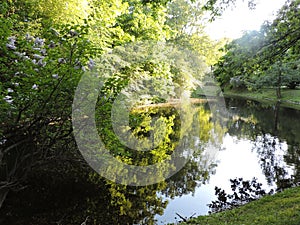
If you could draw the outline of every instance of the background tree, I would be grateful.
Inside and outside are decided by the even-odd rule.
[[[233,41],[225,47],[225,51],[227,52],[215,66],[214,74],[221,85],[236,88],[242,88],[250,90],[258,90],[267,87],[276,87],[276,92],[279,99],[280,97],[280,88],[285,85],[290,88],[295,88],[299,83],[298,69],[299,51],[299,30],[297,29],[300,20],[299,7],[300,2],[296,0],[292,1],[288,1],[279,11],[276,18],[273,22],[265,22],[259,31],[254,31],[246,33],[243,37]]]
[[[194,1],[176,0],[171,2],[167,6],[167,11],[168,15],[166,23],[172,30],[171,36],[169,41],[179,45],[185,46],[200,55],[205,61],[208,66],[214,65],[222,54],[219,50],[226,42],[226,40],[216,41],[213,40],[204,32],[205,24],[207,24],[207,20],[205,12],[202,7],[203,7],[203,1]]]

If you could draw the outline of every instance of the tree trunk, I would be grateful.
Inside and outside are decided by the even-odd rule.
[[[277,87],[276,90],[277,99],[281,99],[281,88],[279,87]]]
[[[277,87],[276,91],[277,99],[281,99],[282,95],[281,97],[281,86],[282,80],[281,82],[282,78],[281,63],[280,61],[279,66],[279,70],[278,74]]]

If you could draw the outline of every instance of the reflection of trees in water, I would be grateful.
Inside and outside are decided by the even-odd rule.
[[[28,187],[21,192],[11,194],[0,214],[0,224],[22,224],[45,225],[58,223],[59,224],[80,224],[88,217],[88,224],[102,224],[106,225],[117,224],[132,224],[136,223],[143,224],[154,224],[154,214],[161,214],[167,203],[156,196],[156,190],[162,188],[164,184],[158,184],[157,186],[141,187],[126,187],[108,182],[92,172],[84,176],[74,177],[70,174],[64,174],[60,172],[58,178],[55,172],[44,171],[32,174],[28,181]],[[86,176],[94,176],[87,181]]]
[[[291,186],[293,182],[293,179],[287,167],[284,156],[286,152],[284,148],[284,144],[279,139],[268,134],[266,134],[257,137],[253,144],[253,150],[256,150],[258,155],[260,158],[260,164],[263,172],[269,185],[273,185],[275,183],[278,190],[283,189]]]
[[[300,111],[293,110],[285,108],[281,108],[278,103],[271,107],[265,106],[256,102],[245,100],[227,99],[228,110],[232,113],[227,125],[229,134],[240,139],[248,139],[252,141],[252,150],[257,153],[262,171],[269,185],[276,185],[278,191],[285,189],[299,183],[300,179],[300,147],[300,141],[299,137],[300,127],[297,122],[300,115]],[[230,180],[233,193],[229,194],[220,188],[215,186],[215,193],[218,199],[208,204],[212,212],[218,212],[241,205],[261,197],[267,193],[262,188],[262,184],[258,183],[255,178],[251,181],[244,181],[243,178]]]
[[[154,218],[156,214],[162,214],[167,204],[161,196],[174,197],[194,193],[196,186],[207,183],[216,166],[211,148],[217,148],[225,132],[227,132],[234,137],[252,139],[255,150],[259,156],[262,169],[269,183],[275,183],[279,188],[283,188],[300,179],[299,159],[300,155],[300,123],[295,122],[300,116],[300,112],[282,108],[275,108],[266,107],[251,101],[233,101],[229,103],[232,118],[227,121],[227,131],[218,119],[213,119],[210,111],[200,106],[192,112],[193,116],[190,122],[194,125],[184,128],[186,133],[195,134],[185,138],[182,146],[194,152],[189,161],[179,172],[166,181],[154,185],[143,187],[132,187],[114,184],[100,177],[88,168],[82,168],[83,164],[72,162],[50,163],[51,166],[33,168],[24,184],[25,188],[16,193],[12,192],[0,213],[1,222],[5,224],[22,224],[27,223],[43,225],[61,220],[62,223],[79,224],[89,216],[88,220],[90,224],[115,224],[131,224],[135,223],[146,224],[154,224]],[[138,135],[149,137],[149,116],[158,116],[168,123],[168,130],[161,146],[155,150],[146,153],[147,157],[140,152],[129,151],[119,143],[111,133],[106,133],[112,152],[122,160],[123,156],[130,157],[137,161],[144,158],[143,164],[154,163],[167,157],[173,152],[174,148],[180,137],[181,123],[175,108],[166,108],[164,112],[153,111],[132,115],[130,123],[132,130]],[[103,131],[110,132],[108,125],[109,121],[103,120],[104,127]],[[294,176],[289,176],[291,168]],[[288,144],[286,150],[284,143]]]
[[[286,156],[285,157],[285,161],[286,161],[288,165],[292,165],[294,167],[294,171],[295,171],[293,176],[295,181],[299,183],[300,181],[300,162],[299,164],[300,156],[300,143],[296,143],[298,144],[290,145],[288,148],[287,152],[288,152]]]
[[[234,179],[230,179],[231,184],[231,188],[233,193],[231,194],[226,193],[225,190],[222,189],[218,187],[215,187],[215,195],[217,196],[217,200],[213,201],[209,204],[208,205],[211,210],[209,213],[214,213],[219,212],[237,207],[245,204],[260,198],[261,197],[267,194],[265,190],[263,189],[262,188],[262,184],[258,182],[256,178],[254,178],[250,181],[251,180],[243,180],[243,178],[236,178]]]
[[[211,161],[203,154],[203,146],[213,138],[209,136],[212,134],[213,126],[210,121],[211,117],[209,111],[205,111],[202,106],[191,111],[189,124],[181,124],[179,115],[174,117],[172,131],[167,133],[165,139],[170,141],[167,149],[158,147],[147,154],[155,153],[154,156],[148,155],[147,161],[148,160],[154,163],[163,158],[157,156],[157,152],[162,155],[166,155],[165,151],[172,154],[180,136],[178,133],[182,130],[190,135],[184,136],[181,147],[194,152],[187,164],[177,173],[166,181],[162,182],[159,184],[146,187],[128,187],[117,185],[110,189],[110,194],[112,192],[115,200],[114,204],[118,205],[124,215],[129,215],[141,208],[144,209],[140,211],[145,218],[138,223],[152,224],[155,214],[162,213],[166,203],[156,194],[160,192],[160,196],[172,197],[181,196],[185,194],[194,193],[196,187],[207,182],[211,174],[214,173],[215,164]],[[170,113],[170,107],[159,112],[155,109],[146,111],[145,118],[150,117],[148,115],[164,117],[174,116],[174,112]],[[138,117],[145,130],[149,130],[145,125],[142,118]],[[128,195],[128,190],[134,189],[134,195]],[[142,205],[137,205],[133,202],[138,202],[140,201]],[[137,152],[134,156],[137,160],[137,155],[141,153]],[[135,215],[131,218],[136,220],[137,216]],[[133,133],[137,127],[132,127]],[[201,127],[200,132],[197,126]],[[134,196],[134,200],[130,198]],[[220,133],[223,130],[219,129]],[[159,211],[154,211],[155,209]]]
[[[256,151],[260,159],[260,164],[263,171],[269,184],[275,183],[279,189],[281,189],[292,185],[292,183],[300,182],[300,172],[299,168],[300,150],[299,152],[300,140],[299,136],[300,130],[300,126],[297,122],[300,117],[300,111],[280,107],[279,104],[269,107],[262,104],[251,101],[237,100],[232,100],[232,99],[227,102],[229,110],[231,108],[232,118],[228,123],[228,133],[239,138],[246,138],[253,141],[253,150]],[[287,144],[287,149],[283,148],[285,143]]]
[[[207,182],[215,170],[216,165],[213,158],[204,153],[204,148],[208,143],[216,145],[225,132],[221,127],[214,129],[215,121],[211,120],[211,113],[200,106],[193,109],[190,124],[185,124],[184,132],[190,135],[185,136],[182,146],[189,150],[194,152],[187,164],[176,174],[167,180],[158,184],[141,187],[124,186],[105,180],[87,167],[83,168],[74,162],[64,163],[51,167],[45,167],[43,171],[35,170],[31,171],[30,178],[26,182],[27,188],[17,193],[12,193],[0,215],[4,223],[11,224],[22,224],[26,223],[42,225],[57,222],[73,224],[80,224],[87,218],[89,224],[135,224],[155,224],[155,214],[162,214],[167,204],[162,196],[173,197],[194,193],[196,187]],[[114,142],[114,137],[109,132],[106,142],[110,143],[111,151],[117,150],[115,155],[126,161],[129,156],[136,160],[143,159],[143,163],[154,163],[167,157],[173,151],[180,136],[181,125],[179,115],[175,113],[173,109],[168,108],[160,112],[156,110],[145,113],[141,112],[131,118],[131,129],[143,136],[148,136],[149,117],[157,116],[165,120],[169,125],[162,144],[155,149],[146,153],[147,157],[145,159],[145,152],[138,152],[132,153],[118,142]],[[106,127],[108,121],[104,121]],[[103,129],[106,133],[109,129]]]
[[[166,184],[166,188],[162,189],[160,192],[167,197],[171,198],[181,196],[187,194],[194,193],[196,187],[200,186],[202,184],[206,184],[209,179],[210,175],[214,174],[214,170],[216,165],[211,163],[210,167],[204,168],[206,167],[201,166],[197,161],[190,160],[181,170],[169,179],[168,179]]]
[[[190,129],[195,129],[198,131],[189,131],[193,134],[197,133],[197,137],[191,136],[188,146],[193,149],[193,154],[187,164],[177,173],[167,180],[167,187],[160,192],[168,197],[172,198],[177,196],[181,196],[185,194],[194,193],[196,187],[207,183],[211,175],[215,173],[216,163],[215,154],[219,149],[222,142],[222,139],[226,131],[226,129],[220,125],[220,121],[215,118],[212,118],[212,113],[202,105],[201,105],[196,108],[195,113],[196,117],[194,118],[193,125]]]

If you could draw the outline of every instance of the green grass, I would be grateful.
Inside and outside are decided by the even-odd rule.
[[[264,197],[260,199],[249,203],[241,207],[219,213],[213,214],[206,216],[201,216],[191,220],[185,223],[181,223],[181,225],[185,224],[196,225],[264,225],[300,225],[300,187],[288,189],[280,193],[273,195],[269,195]]]
[[[255,100],[266,103],[274,104],[277,102],[276,91],[276,90],[271,88],[265,89],[259,91],[253,92],[251,92],[246,90],[242,91],[227,90],[223,93],[225,97],[238,97],[250,99]],[[284,89],[284,87],[281,91],[282,97],[280,100],[282,106],[290,107],[291,108],[300,109],[300,89],[290,90],[292,89]]]
[[[238,90],[234,90],[226,89],[222,96],[228,97],[243,98],[255,100],[259,101],[264,103],[274,105],[277,101],[276,90],[273,88],[266,88],[258,91]],[[292,90],[293,89],[282,88],[281,92],[282,96],[280,100],[282,106],[298,109],[300,110],[300,88],[296,89]],[[215,86],[205,86],[205,89],[198,88],[193,92],[192,97],[195,98],[206,96],[217,96],[221,93],[221,89],[219,87]]]

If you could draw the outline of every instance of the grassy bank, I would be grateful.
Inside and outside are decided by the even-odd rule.
[[[227,97],[244,98],[258,101],[269,104],[275,104],[277,101],[276,90],[273,88],[266,88],[261,90],[253,92],[245,90],[233,90],[227,89],[223,92],[223,96]],[[281,92],[282,96],[280,100],[282,106],[298,109],[300,109],[300,90],[299,88],[294,90],[282,88]],[[192,95],[194,98],[206,96],[217,96],[221,93],[221,89],[219,87],[215,86],[207,86],[204,90],[200,88],[194,91],[193,95]]]
[[[300,187],[295,188],[291,188],[284,191],[271,196],[266,196],[258,200],[249,203],[245,205],[235,209],[222,212],[206,216],[201,216],[197,218],[191,220],[185,223],[181,223],[181,225],[185,224],[200,225],[257,225],[300,225]]]
[[[231,90],[227,90],[222,94],[226,97],[238,97],[250,99],[255,100],[266,103],[275,104],[277,101],[276,93],[275,89],[274,89],[268,88],[270,89],[265,89],[258,91],[254,92],[246,91],[248,90],[241,91]],[[280,100],[282,106],[290,107],[293,108],[300,109],[300,89],[290,90],[292,89],[282,89],[282,97]]]

